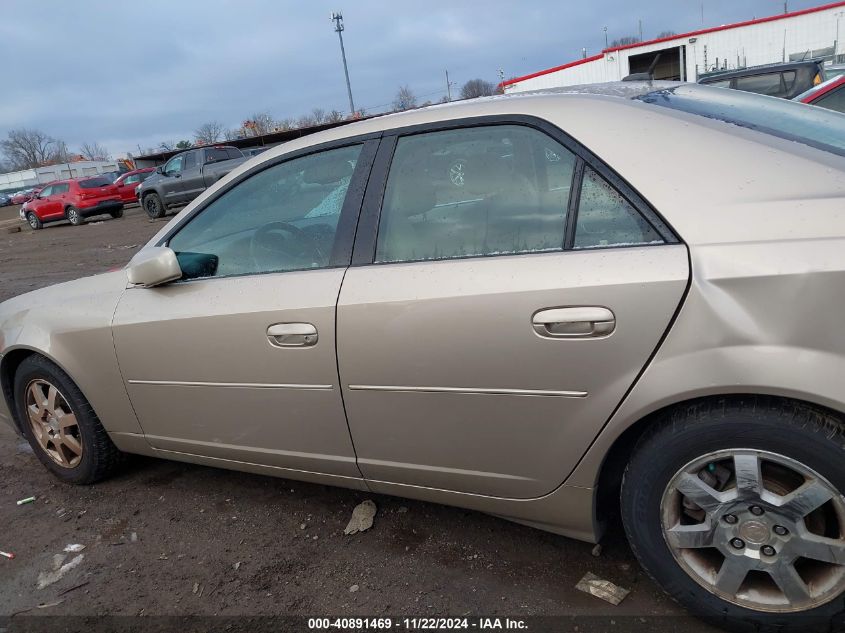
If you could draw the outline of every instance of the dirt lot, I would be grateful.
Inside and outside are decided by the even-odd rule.
[[[693,632],[712,629],[682,616],[683,612],[641,573],[617,527],[612,530],[599,557],[591,555],[592,546],[477,513],[394,498],[150,459],[135,459],[122,475],[90,488],[58,484],[37,462],[26,445],[5,427],[0,430],[0,550],[15,552],[15,560],[0,559],[0,617],[28,610],[7,623],[33,622],[29,615],[354,615],[560,615],[609,616],[603,619],[579,621],[580,630],[613,628],[627,631],[625,624]],[[128,209],[123,220],[90,221],[85,226],[56,225],[37,232],[5,233],[2,220],[17,215],[17,208],[0,208],[0,300],[47,285],[120,266],[163,224],[150,222],[139,208]],[[575,590],[575,584],[588,570],[632,590],[619,607]],[[82,561],[56,583],[37,589],[39,573],[53,569],[53,557],[69,544],[85,544]],[[379,506],[374,527],[365,533],[344,537],[344,528],[355,505],[370,497]],[[18,507],[15,500],[35,495],[36,502]]]

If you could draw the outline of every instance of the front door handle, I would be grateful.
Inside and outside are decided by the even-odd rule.
[[[318,333],[316,327],[309,323],[280,323],[269,326],[267,330],[267,334],[268,338],[273,345],[280,347],[303,347],[312,346],[316,344],[318,340]]]
[[[590,307],[583,306],[579,307],[554,308],[541,310],[535,313],[532,319],[532,325],[535,332],[542,337],[568,339],[605,337],[613,332],[616,324],[615,317],[612,311],[603,307]]]

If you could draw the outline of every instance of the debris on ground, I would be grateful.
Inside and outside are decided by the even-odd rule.
[[[0,556],[2,556],[8,559],[14,559],[15,557],[15,553],[0,551]]]
[[[354,584],[349,588],[349,592],[352,593],[357,592],[359,589],[359,585],[355,584]]]
[[[44,609],[54,607],[62,604],[65,600],[59,600],[54,602],[48,603],[43,603],[36,606],[14,612],[11,615],[11,617],[38,609]]]
[[[70,561],[65,564],[66,555],[62,554],[58,554],[53,556],[53,570],[39,573],[37,583],[38,589],[43,589],[48,586],[57,582],[69,571],[78,566],[84,558],[85,554],[79,554]]]
[[[76,553],[80,552],[85,549],[86,546],[82,544],[68,544],[63,551],[69,553]]]
[[[138,541],[138,537],[137,532],[135,532],[133,531],[130,535],[130,542],[134,543]]]
[[[350,535],[365,531],[371,528],[373,524],[373,520],[377,511],[377,506],[372,500],[366,500],[355,507],[350,520],[344,531],[344,534]]]
[[[600,544],[596,544],[591,551],[591,555],[594,557],[600,557],[600,556],[602,552],[602,545]]]
[[[236,571],[238,571],[241,565],[241,562],[239,561],[233,564],[233,569]]]
[[[614,605],[619,605],[630,592],[630,591],[619,586],[607,580],[602,579],[590,572],[587,572],[576,585],[576,589],[594,596]]]
[[[88,585],[91,581],[86,581],[69,588],[59,592],[57,595],[60,596],[64,595],[71,592]]]
[[[31,503],[35,501],[36,497],[32,496],[17,501],[17,505],[19,506]]]
[[[405,506],[400,506],[398,509],[398,513],[403,514],[408,512],[408,508]]]

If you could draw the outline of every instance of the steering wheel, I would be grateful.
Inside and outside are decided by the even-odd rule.
[[[258,270],[271,270],[283,268],[309,268],[315,263],[323,263],[327,261],[319,246],[312,235],[289,223],[280,221],[267,224],[257,229],[250,239],[249,248],[250,256]],[[286,264],[280,267],[281,260]]]

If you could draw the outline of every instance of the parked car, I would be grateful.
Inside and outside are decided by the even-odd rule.
[[[11,196],[10,196],[6,194],[0,194],[0,207],[7,206],[11,205]]]
[[[719,87],[728,88],[782,98],[791,99],[825,80],[825,72],[822,60],[809,60],[805,61],[757,66],[731,71],[719,71],[701,76],[697,83]]]
[[[86,217],[107,214],[114,218],[120,218],[123,214],[123,206],[117,187],[106,178],[99,176],[85,178],[56,181],[47,185],[20,209],[21,219],[27,222],[35,230],[42,229],[45,223],[67,220],[74,225],[81,225]]]
[[[216,189],[187,207],[134,256],[127,268],[29,293],[0,304],[0,417],[28,440],[40,462],[61,481],[88,485],[116,471],[122,451],[409,497],[474,509],[595,543],[618,510],[633,551],[649,575],[689,610],[717,622],[756,631],[826,631],[840,622],[845,588],[845,342],[841,334],[845,281],[845,115],[786,101],[692,84],[639,82],[468,101],[385,116],[314,134],[279,146],[236,170]],[[464,192],[431,165],[474,145],[473,190]]]
[[[11,199],[12,204],[17,205],[21,205],[32,199],[36,195],[37,195],[41,188],[39,186],[34,188],[30,188],[19,192],[13,195]]]
[[[811,89],[797,96],[794,100],[832,110],[845,113],[845,75],[838,75]]]
[[[138,201],[136,191],[140,183],[147,179],[151,174],[155,172],[155,167],[138,169],[124,173],[114,182],[118,189],[121,199],[124,204],[130,204]]]
[[[194,149],[180,153],[171,158],[165,165],[157,168],[155,173],[142,183],[138,189],[138,200],[151,218],[162,218],[170,206],[187,204],[217,181],[246,160],[238,148],[227,146],[214,146]]]

